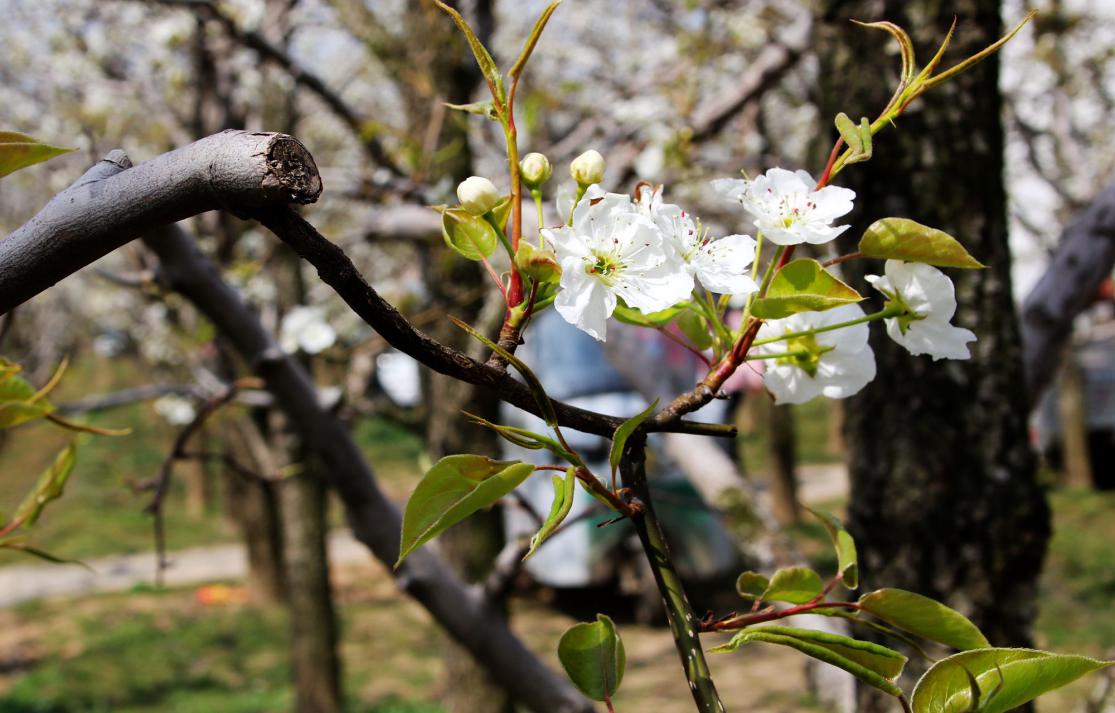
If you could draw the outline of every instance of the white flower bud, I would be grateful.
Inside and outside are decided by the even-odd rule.
[[[492,209],[502,198],[494,184],[487,178],[476,176],[472,176],[459,184],[456,192],[461,205],[466,211],[475,215],[483,215]]]
[[[548,158],[541,153],[533,152],[527,154],[520,162],[521,179],[530,188],[535,189],[540,187],[549,180],[552,174],[552,167]]]
[[[574,180],[581,186],[586,186],[599,183],[603,181],[605,169],[605,162],[600,153],[595,150],[590,149],[574,159],[570,166],[570,173]]]

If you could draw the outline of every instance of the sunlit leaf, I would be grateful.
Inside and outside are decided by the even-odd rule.
[[[70,444],[58,454],[53,462],[40,476],[34,488],[19,505],[12,516],[12,521],[20,521],[25,528],[35,523],[48,503],[60,497],[71,474],[75,463],[76,449],[74,445]]]
[[[1043,694],[1066,685],[1091,672],[1112,666],[1115,662],[1103,661],[1081,656],[1055,654],[1038,650],[1009,648],[984,648],[959,653],[940,661],[930,668],[916,685],[911,702],[914,713],[965,713],[976,709],[981,713],[1004,713],[1033,700]],[[972,679],[978,684],[980,701],[973,701]]]
[[[643,422],[655,412],[659,402],[657,398],[653,403],[640,413],[625,421],[617,428],[613,437],[609,457],[613,481],[622,456],[623,450],[628,439]]]
[[[832,541],[838,557],[838,569],[844,585],[849,589],[855,589],[858,585],[858,558],[855,543],[851,535],[847,531],[839,519],[827,512],[806,507],[808,511],[820,520]]]
[[[0,178],[9,175],[15,171],[50,159],[60,155],[76,151],[76,149],[59,147],[43,143],[32,137],[17,132],[5,131],[0,131]]]
[[[468,212],[463,209],[453,208],[442,212],[442,234],[446,245],[467,259],[478,261],[491,255],[499,243],[498,234],[492,225],[482,217]]]
[[[555,532],[570,511],[574,500],[576,489],[576,471],[575,467],[569,467],[566,472],[564,477],[554,474],[552,478],[554,496],[549,514],[538,532],[531,538],[529,550],[524,557],[524,560],[535,552],[540,545]]]
[[[788,646],[817,659],[838,667],[850,673],[860,680],[893,696],[901,696],[902,692],[893,681],[901,672],[907,660],[905,656],[886,647],[840,635],[811,630],[774,626],[745,629],[739,632],[726,644],[713,648],[713,652],[731,652],[748,643],[759,642]]]
[[[490,506],[512,491],[534,472],[534,466],[528,463],[497,461],[480,455],[453,455],[441,459],[424,475],[408,501],[404,514],[399,558],[396,567],[414,550],[445,530],[479,510]]]
[[[885,218],[876,221],[866,230],[859,244],[859,251],[867,257],[899,260],[943,267],[966,268],[981,268],[986,267],[974,259],[956,239],[946,233],[904,218]]]
[[[815,259],[798,259],[790,262],[778,271],[771,282],[765,297],[754,301],[751,314],[762,319],[781,319],[797,313],[811,311],[822,311],[861,301],[862,297],[858,292],[829,273]]]
[[[811,569],[804,567],[789,567],[777,570],[770,579],[770,583],[762,596],[762,600],[784,602],[795,604],[806,604],[822,594],[823,584],[819,575]]]
[[[941,603],[919,594],[899,589],[881,589],[862,596],[858,602],[862,609],[903,630],[924,638],[941,643],[959,650],[977,649],[991,646],[986,638],[973,623],[961,614]]]
[[[743,598],[752,600],[761,599],[764,594],[767,590],[770,584],[770,580],[765,576],[759,573],[751,571],[747,571],[740,574],[737,579],[736,586],[737,593]]]
[[[514,64],[509,71],[509,77],[516,78],[520,76],[540,38],[543,31],[551,16],[560,4],[560,0],[557,2],[551,3],[543,12],[535,24],[519,56]]]

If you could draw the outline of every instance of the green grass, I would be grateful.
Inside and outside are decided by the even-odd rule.
[[[63,604],[47,604],[19,611],[28,619],[44,622],[40,640],[41,656],[32,669],[5,689],[0,685],[0,713],[260,713],[290,709],[292,701],[288,656],[288,622],[282,609],[244,606],[202,607],[191,600],[187,591],[89,598],[68,612]],[[405,629],[374,637],[364,635],[374,619],[382,633],[383,606],[360,602],[345,609],[342,626],[356,640],[349,644],[345,684],[350,693],[349,713],[441,713],[437,705],[396,693],[363,695],[358,689],[387,671],[414,691],[428,689],[432,681],[426,666],[414,665],[408,682],[407,672],[382,663],[389,658],[383,648],[392,645],[414,646]],[[398,602],[387,604],[388,610],[402,607]],[[430,657],[438,656],[435,638]]]
[[[132,429],[132,433],[122,437],[81,436],[76,466],[63,498],[50,504],[31,532],[33,546],[65,559],[86,559],[104,555],[142,552],[154,549],[153,518],[143,511],[151,498],[150,492],[136,492],[134,486],[155,476],[178,431],[156,416],[151,403],[141,403],[80,419],[99,426]],[[39,475],[74,435],[47,423],[34,423],[6,432],[0,443],[0,512],[10,513],[32,487]],[[422,448],[421,439],[410,431],[380,419],[367,419],[356,425],[354,434],[377,475],[390,492],[408,492]],[[198,467],[195,463],[178,465],[164,509],[168,546],[170,550],[237,540],[236,528],[222,514],[222,475],[214,468],[215,491],[214,506],[207,512],[194,515],[186,511],[182,469]],[[158,380],[138,373],[137,364],[88,358],[72,366],[52,400],[57,403]],[[33,562],[24,554],[0,549],[0,566]],[[205,450],[219,450],[220,414],[213,423]]]

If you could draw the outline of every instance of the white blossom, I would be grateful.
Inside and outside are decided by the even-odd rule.
[[[316,354],[332,346],[336,340],[336,331],[325,321],[324,312],[320,307],[296,306],[284,316],[280,328],[280,346],[286,353],[294,353],[300,350],[308,354]]]
[[[588,186],[603,181],[606,166],[605,161],[601,154],[595,150],[589,149],[574,159],[570,165],[570,176],[581,186]]]
[[[793,354],[785,357],[765,360],[764,384],[778,403],[800,404],[822,395],[831,398],[845,398],[858,392],[875,377],[876,369],[874,355],[868,343],[869,330],[866,322],[836,330],[796,337],[763,345],[757,348],[761,354]],[[857,305],[847,305],[822,312],[803,312],[782,319],[765,321],[757,334],[758,341],[854,320],[864,316],[863,310]]]
[[[493,183],[488,178],[477,176],[470,176],[458,185],[456,192],[461,205],[467,212],[476,215],[484,215],[500,202],[501,195]]]
[[[793,172],[780,168],[773,168],[751,181],[740,179],[718,179],[713,181],[714,188],[730,201],[740,203],[754,218],[754,225],[765,238],[778,245],[794,245],[802,243],[820,244],[829,242],[845,231],[849,226],[833,226],[832,221],[852,211],[855,192],[847,188],[828,186],[814,191],[815,182],[806,171]]]
[[[196,418],[196,411],[192,402],[180,396],[170,394],[161,397],[154,402],[153,406],[156,414],[169,424],[175,426],[190,424]]]
[[[554,248],[562,268],[560,290],[554,303],[555,308],[566,320],[601,341],[606,337],[606,320],[613,313],[620,297],[630,307],[648,314],[665,309],[687,298],[693,289],[693,281],[673,248],[665,240],[655,224],[636,210],[627,195],[606,194],[595,203],[585,199],[575,208],[571,227],[544,230],[543,234]]]
[[[662,197],[662,188],[658,187],[655,191],[645,190],[641,192],[637,206],[640,212],[650,218],[677,251],[688,272],[710,291],[728,295],[749,294],[757,291],[758,287],[748,273],[748,268],[754,260],[756,243],[749,235],[731,235],[713,240],[687,212],[676,205],[664,203]]]
[[[976,340],[976,335],[968,329],[956,327],[949,323],[957,307],[953,283],[943,272],[929,265],[892,260],[887,260],[883,276],[870,275],[865,278],[888,298],[888,305],[907,309],[909,313],[885,320],[888,335],[914,355],[927,354],[937,360],[942,358],[965,359],[970,357],[968,343]]]

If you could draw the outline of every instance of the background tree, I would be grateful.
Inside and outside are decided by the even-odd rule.
[[[858,213],[848,234],[856,240],[871,221],[889,215],[915,215],[957,237],[988,269],[957,274],[958,322],[979,335],[970,362],[932,362],[926,357],[912,358],[880,331],[872,335],[880,376],[848,404],[845,420],[852,489],[849,517],[861,549],[864,577],[874,585],[911,589],[946,602],[967,613],[996,645],[1027,646],[1036,607],[1036,586],[1050,529],[1048,505],[1036,477],[1036,461],[1027,439],[1027,412],[1017,318],[1012,298],[1007,223],[998,61],[994,56],[924,97],[923,103],[877,140],[874,159],[841,174],[841,183],[857,191],[857,205],[870,207],[872,214]],[[969,56],[1001,34],[998,0],[919,0],[915,2],[835,0],[826,3],[817,31],[823,114],[874,115],[886,102],[896,82],[879,80],[881,71],[864,67],[864,57],[876,57],[889,36],[851,25],[846,18],[885,18],[910,29],[923,63],[955,16],[959,21],[950,56]],[[859,711],[882,711],[882,702],[865,695]],[[884,74],[894,80],[893,67]]]

